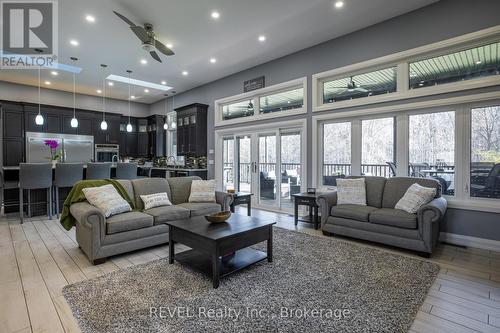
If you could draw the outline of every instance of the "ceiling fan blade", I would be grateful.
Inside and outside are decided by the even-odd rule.
[[[121,14],[115,11],[112,12],[124,21],[130,26],[135,26],[135,24],[127,18]]]
[[[337,92],[336,91],[336,95],[340,95],[346,92],[347,91],[349,90],[346,88],[341,88],[344,90]]]
[[[369,92],[369,90],[359,87],[358,87],[353,90],[355,91],[367,93],[365,92]]]
[[[155,46],[155,48],[160,52],[168,56],[174,55],[175,54],[172,50],[167,47],[162,43],[156,39],[154,40]]]
[[[162,62],[158,54],[154,51],[150,51],[150,55],[156,60],[161,63]]]
[[[130,28],[139,39],[144,43],[150,40],[149,36],[147,32],[143,27],[139,26],[131,26]]]

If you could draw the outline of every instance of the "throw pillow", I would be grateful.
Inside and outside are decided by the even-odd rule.
[[[216,185],[214,180],[193,180],[191,186],[191,190],[188,202],[216,202],[215,191]]]
[[[147,210],[151,208],[162,206],[171,206],[172,204],[170,201],[166,192],[160,192],[162,193],[157,193],[146,195],[139,195],[142,200],[144,204],[144,210]]]
[[[118,192],[113,185],[109,184],[103,186],[86,188],[82,189],[86,199],[92,205],[99,209],[106,218],[120,213],[131,211],[131,208],[129,204]]]
[[[338,205],[343,204],[361,205],[366,206],[366,195],[365,178],[357,178],[355,179],[337,179],[337,197],[338,195],[337,203]]]
[[[408,189],[404,195],[397,203],[395,206],[395,209],[400,209],[412,214],[416,213],[420,207],[428,203],[435,197],[436,193],[436,189],[434,188],[424,187],[414,182]]]

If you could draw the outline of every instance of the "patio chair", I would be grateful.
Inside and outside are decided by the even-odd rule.
[[[491,169],[488,175],[484,184],[471,183],[470,188],[470,193],[472,197],[482,197],[495,198],[500,197],[500,163],[496,163]]]
[[[390,177],[395,177],[396,175],[396,164],[393,162],[385,162],[388,164],[390,172]]]
[[[412,177],[416,177],[425,178],[425,175],[420,171],[424,169],[429,169],[429,167],[430,167],[428,163],[424,162],[425,163],[410,163],[411,178]]]

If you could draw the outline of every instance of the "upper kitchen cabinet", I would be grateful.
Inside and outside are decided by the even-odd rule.
[[[108,126],[106,130],[102,130],[100,125],[102,121],[102,118],[94,119],[92,128],[92,132],[94,136],[94,143],[103,144],[109,143],[110,144],[120,144],[120,122],[121,116],[119,115],[106,114],[106,121]]]
[[[24,159],[24,115],[23,106],[19,104],[2,103],[0,107],[3,117],[2,121],[3,127],[3,165],[9,166],[14,165],[19,165]]]
[[[177,113],[177,155],[192,156],[207,156],[207,113],[208,105],[197,103],[174,109]]]

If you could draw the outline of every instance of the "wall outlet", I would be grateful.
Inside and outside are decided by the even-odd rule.
[[[213,165],[214,164],[214,160],[209,160],[208,163],[209,165]]]
[[[209,154],[214,154],[214,149],[209,149]]]

